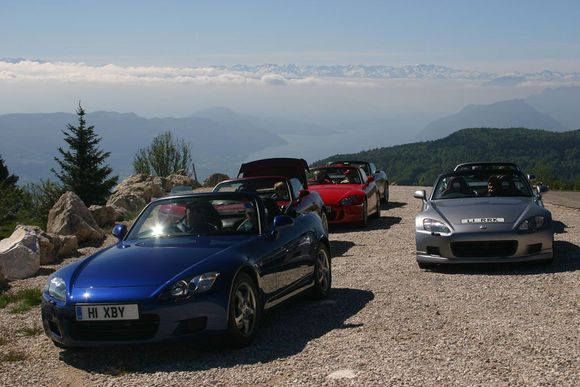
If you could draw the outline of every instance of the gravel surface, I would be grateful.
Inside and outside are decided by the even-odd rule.
[[[432,272],[419,270],[415,262],[414,219],[421,203],[411,197],[415,187],[392,186],[391,202],[382,212],[380,220],[372,220],[367,230],[347,228],[332,229],[333,269],[333,290],[329,299],[321,302],[301,297],[282,305],[266,315],[256,341],[248,348],[233,351],[217,340],[196,344],[187,343],[127,348],[92,349],[79,352],[63,351],[53,346],[43,333],[23,328],[41,327],[38,308],[23,314],[10,314],[7,308],[0,310],[0,385],[337,385],[580,385],[580,210],[548,205],[557,223],[555,264],[548,266],[526,265],[459,267]],[[11,290],[41,285],[55,267],[43,267],[41,276],[11,283]]]

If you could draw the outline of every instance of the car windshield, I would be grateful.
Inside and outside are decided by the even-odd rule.
[[[313,168],[307,175],[309,185],[336,184],[362,184],[360,175],[357,168],[354,167],[339,166],[335,167]]]
[[[214,192],[254,192],[264,199],[271,199],[277,202],[290,201],[290,195],[288,187],[284,179],[274,178],[266,178],[264,179],[251,179],[227,181],[220,183],[214,188]]]
[[[367,175],[371,175],[371,172],[368,163],[361,162],[341,161],[336,161],[338,162],[333,162],[329,165],[341,165],[349,166],[358,167],[364,170]]]
[[[257,234],[259,230],[259,214],[255,201],[250,197],[234,197],[188,196],[155,201],[148,206],[136,221],[127,238],[130,239],[161,238],[182,236],[205,235]]]
[[[471,197],[500,197],[531,196],[532,194],[526,179],[522,174],[517,171],[500,169],[498,170],[488,170],[468,172],[457,172],[441,176],[434,187],[433,200],[444,199],[451,199]]]

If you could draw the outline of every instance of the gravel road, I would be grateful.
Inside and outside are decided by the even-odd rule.
[[[186,343],[128,348],[93,349],[80,352],[60,351],[37,329],[23,329],[40,327],[39,309],[22,314],[10,314],[7,308],[0,310],[0,385],[338,385],[580,385],[580,210],[548,204],[557,223],[555,264],[549,266],[527,265],[460,267],[433,272],[419,270],[415,262],[414,219],[421,203],[411,197],[415,187],[393,186],[391,190],[391,203],[382,211],[381,218],[371,222],[367,230],[340,228],[331,230],[333,257],[333,290],[328,300],[320,302],[301,297],[279,307],[267,314],[254,345],[240,350],[230,350],[218,340],[197,344]],[[42,268],[45,275],[12,283],[11,291],[30,286],[42,286],[48,274],[57,267]]]

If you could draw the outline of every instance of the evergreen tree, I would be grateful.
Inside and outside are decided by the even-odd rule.
[[[66,189],[75,192],[83,201],[87,205],[104,203],[111,190],[117,183],[118,176],[109,177],[112,171],[108,165],[104,165],[105,159],[110,156],[110,152],[104,152],[97,147],[101,138],[94,133],[94,126],[86,126],[85,112],[80,103],[77,110],[78,120],[78,127],[68,124],[66,130],[62,131],[70,149],[66,151],[59,147],[59,151],[63,158],[54,157],[61,169],[60,173],[51,168],[54,174],[58,177]]]
[[[4,159],[0,156],[0,185],[12,186],[16,186],[15,185],[18,180],[18,176],[12,175],[9,172],[7,167],[4,163]]]

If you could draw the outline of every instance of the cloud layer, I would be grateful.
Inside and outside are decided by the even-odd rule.
[[[374,66],[352,65],[317,66],[309,65],[285,65],[267,64],[254,66],[238,65],[228,67],[224,66],[173,67],[165,66],[122,66],[111,64],[96,66],[83,63],[55,62],[21,59],[0,59],[0,82],[16,82],[20,81],[37,82],[53,81],[77,83],[137,83],[141,84],[160,83],[207,85],[252,85],[273,87],[288,86],[332,86],[365,88],[378,86],[378,81],[385,80],[442,80],[480,82],[488,86],[544,86],[580,83],[580,73],[565,73],[546,70],[541,72],[501,74],[460,70],[443,66],[423,64],[398,67],[379,65]]]

